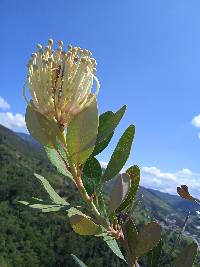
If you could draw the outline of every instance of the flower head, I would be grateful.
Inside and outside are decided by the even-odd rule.
[[[28,63],[28,75],[27,82],[31,95],[34,106],[38,112],[49,118],[54,118],[60,125],[65,126],[69,123],[74,116],[90,105],[98,93],[99,88],[99,84],[98,80],[95,76],[96,68],[96,63],[95,59],[91,58],[92,53],[88,50],[84,50],[79,47],[68,46],[68,52],[63,51],[63,42],[59,40],[57,50],[53,51],[53,39],[48,39],[48,44],[44,50],[40,44],[37,45],[38,53],[33,53]],[[92,90],[94,79],[96,82],[96,92],[92,94]]]

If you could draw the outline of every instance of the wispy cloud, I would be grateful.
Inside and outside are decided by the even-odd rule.
[[[0,96],[0,109],[5,110],[11,109],[10,108],[10,106],[4,98]]]
[[[11,112],[0,112],[0,124],[4,125],[6,127],[15,131],[26,131],[25,117],[22,114],[18,113],[14,114]],[[1,110],[5,110],[10,109],[10,105],[4,98],[0,96],[0,108]]]
[[[142,185],[148,188],[156,189],[160,191],[165,192],[172,194],[176,194],[176,188],[182,184],[186,184],[189,188],[191,193],[196,197],[200,197],[200,173],[195,173],[193,172],[189,169],[185,168],[179,171],[175,172],[164,172],[159,169],[158,168],[153,166],[154,167],[143,167],[141,171],[141,185]]]
[[[165,172],[154,166],[150,166],[152,167],[142,167],[141,170],[141,180],[140,185],[145,186],[143,187],[154,189],[163,192],[171,194],[177,194],[177,190],[176,192],[177,187],[183,184],[188,185],[190,191],[195,197],[200,198],[200,173],[196,173],[191,170],[187,168],[183,168],[183,169],[176,172]],[[100,161],[102,167],[106,168],[107,166],[107,162]],[[121,170],[124,171],[126,170]]]
[[[10,112],[1,112],[0,115],[0,124],[4,125],[4,126],[13,130],[21,130],[25,128],[26,127],[24,115],[17,113],[18,114],[14,114]]]
[[[195,116],[194,116],[191,122],[194,127],[200,128],[200,114],[199,114]],[[200,140],[200,132],[198,132],[197,135]]]

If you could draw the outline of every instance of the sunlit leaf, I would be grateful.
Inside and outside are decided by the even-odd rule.
[[[71,255],[76,262],[80,267],[86,267],[88,266],[84,264],[78,257],[73,254],[71,254]],[[67,267],[67,266],[66,265],[66,267]]]
[[[70,223],[74,231],[75,232],[80,235],[97,235],[101,233],[102,231],[101,227],[92,221],[91,218],[82,213],[78,211],[77,213],[75,209],[69,209],[68,214],[68,218],[69,216]]]
[[[93,100],[93,103],[86,109],[81,112],[77,115],[75,117],[69,125],[67,129],[66,141],[67,143],[68,152],[72,162],[77,166],[86,162],[90,155],[92,154],[96,140],[97,135],[98,131],[98,113],[97,102]]]
[[[125,259],[119,247],[117,242],[113,237],[109,236],[108,237],[107,235],[103,237],[103,240],[106,242],[109,247],[113,252],[116,256],[125,261]]]
[[[34,108],[32,103],[27,106],[25,118],[26,122],[26,125],[30,133],[33,137],[34,138],[43,145],[46,146],[53,147],[53,146],[55,142],[56,138],[59,138],[61,140],[63,140],[62,134],[58,126],[54,120],[52,119],[48,119],[40,113],[35,110],[37,109]]]
[[[40,180],[40,181],[44,187],[49,196],[53,203],[59,204],[62,205],[69,205],[69,203],[67,202],[57,194],[55,190],[51,187],[50,183],[43,177],[42,176],[35,173],[36,174],[34,174],[36,178]]]
[[[73,179],[72,174],[68,171],[67,166],[68,163],[66,158],[64,158],[59,150],[57,149],[46,147],[45,148],[45,149],[47,156],[52,164],[57,168],[58,172],[65,176],[71,178],[69,179]]]

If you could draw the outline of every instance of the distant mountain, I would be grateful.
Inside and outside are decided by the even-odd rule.
[[[196,204],[183,199],[178,196],[165,193],[158,191],[159,190],[148,189],[141,186],[140,193],[142,193],[145,195],[146,202],[151,202],[151,204],[156,203],[157,207],[159,202],[160,209],[161,208],[165,208],[167,212],[172,207],[176,209],[181,210],[185,212],[189,211],[189,210],[194,213],[199,209],[199,205]],[[39,148],[42,148],[41,144],[34,139],[30,134],[22,133],[18,133],[16,134],[24,140]]]
[[[29,134],[18,132],[19,133],[15,133],[24,140],[38,147],[38,148],[42,148],[42,145],[37,141]]]
[[[185,200],[181,198],[177,195],[173,195],[166,193],[161,192],[157,190],[149,189],[147,189],[155,195],[160,198],[166,203],[176,209],[183,210],[181,211],[187,212],[189,211],[195,214],[197,210],[199,210],[200,208],[198,204]]]
[[[47,267],[61,266],[59,267],[74,266],[70,253],[74,253],[81,258],[90,266],[94,265],[94,258],[96,267],[106,266],[109,261],[111,266],[125,266],[97,239],[88,239],[77,236],[72,232],[65,214],[42,214],[25,209],[17,204],[17,200],[28,200],[33,196],[45,199],[47,196],[38,183],[33,175],[34,172],[38,173],[47,178],[53,186],[61,195],[66,197],[70,203],[76,203],[80,206],[80,202],[77,197],[77,190],[70,183],[67,187],[64,178],[60,176],[52,166],[47,159],[44,151],[39,143],[33,139],[30,135],[22,133],[15,133],[5,127],[0,125],[0,231],[0,266],[5,267],[15,267],[13,266],[25,267],[29,266],[34,267],[42,266]],[[168,229],[178,226],[182,226],[185,218],[185,213],[190,209],[193,213],[191,216],[192,223],[190,223],[186,229],[189,235],[199,239],[196,235],[197,228],[200,224],[194,212],[199,209],[193,204],[183,200],[179,196],[174,196],[154,190],[140,187],[137,197],[139,203],[133,211],[133,216],[140,222],[149,221],[148,217],[158,220],[164,228]],[[89,258],[88,251],[93,251]],[[98,253],[100,248],[101,254]]]

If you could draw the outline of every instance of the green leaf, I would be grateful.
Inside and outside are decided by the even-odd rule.
[[[160,242],[153,248],[154,249],[150,251],[147,256],[147,261],[148,267],[158,267],[160,266],[159,263],[160,258],[162,250],[163,245],[163,241],[161,239]]]
[[[84,264],[78,257],[73,254],[71,254],[71,255],[76,262],[80,267],[86,267],[88,266]]]
[[[111,194],[109,208],[109,212],[111,213],[115,211],[120,205],[126,197],[128,192],[129,192],[130,186],[130,178],[128,174],[124,173],[122,174],[118,174],[113,185],[113,188]]]
[[[120,172],[123,167],[125,164],[129,156],[133,140],[135,131],[135,129],[134,125],[130,125],[126,130],[120,139],[113,153],[111,158],[103,175],[102,178],[103,181],[107,181],[111,179]]]
[[[197,256],[198,248],[197,244],[193,242],[193,243],[186,247],[181,253],[175,260],[172,265],[172,267],[192,267],[196,257]]]
[[[65,207],[66,206],[61,205],[57,205],[53,204],[55,205],[49,204],[51,205],[45,204],[32,204],[34,205],[29,205],[30,208],[38,209],[42,211],[43,212],[52,212],[59,211]]]
[[[99,119],[99,126],[98,130],[97,143],[99,143],[101,142],[110,136],[111,132],[112,134],[113,132],[119,123],[123,116],[125,112],[126,108],[126,106],[123,106],[120,110],[115,113],[114,113],[110,111],[106,112],[101,115]]]
[[[80,235],[97,235],[102,233],[102,231],[101,227],[92,221],[90,217],[86,216],[86,215],[79,211],[76,211],[76,209],[69,209],[68,214],[68,218],[69,216],[70,223],[74,231],[75,232]]]
[[[20,204],[28,206],[29,204],[29,202],[25,201],[18,201],[19,204],[20,202]]]
[[[76,116],[75,117],[69,125],[67,129],[66,141],[67,143],[68,152],[72,162],[77,166],[81,164],[85,163],[92,153],[94,148],[98,131],[98,111],[96,99],[89,107],[81,112]]]
[[[115,129],[119,123],[123,116],[125,112],[126,108],[126,106],[123,106],[122,108],[115,113],[114,113],[110,111],[103,113],[99,118],[99,122],[98,133],[96,142],[95,147],[93,152],[93,156],[97,155],[98,154],[104,150],[107,146],[112,138]]]
[[[100,192],[98,196],[98,203],[101,215],[105,218],[108,218],[108,216],[105,203],[104,198],[102,192]]]
[[[27,106],[25,118],[26,124],[26,125],[31,135],[38,141],[43,145],[46,146],[53,147],[54,144],[57,136],[62,142],[63,140],[62,134],[58,126],[54,120],[52,119],[53,120],[48,119],[40,113],[36,111],[37,110],[33,107],[33,103],[32,102]]]
[[[135,254],[138,258],[144,255],[148,252],[154,248],[161,239],[161,227],[158,223],[154,222],[149,222],[151,223],[146,224],[143,228],[138,235],[138,239],[137,244],[135,251]]]
[[[131,185],[130,184],[130,189],[128,193],[126,198],[125,199],[116,211],[116,213],[119,213],[127,208],[131,207],[131,206],[136,195],[137,191],[139,187],[140,177],[140,170],[138,166],[134,165],[135,166],[131,166],[126,172],[130,177]]]
[[[88,192],[89,195],[93,194],[100,181],[102,173],[102,171],[101,166],[99,162],[96,158],[92,157],[90,157],[87,161],[85,165],[84,164],[82,179],[87,192]]]
[[[125,259],[119,247],[117,242],[113,237],[106,235],[103,238],[104,242],[105,241],[109,247],[113,252],[116,256],[125,261]]]
[[[114,134],[114,132],[112,133],[105,139],[99,143],[98,144],[96,143],[94,150],[92,154],[94,156],[98,155],[100,153],[107,147],[111,140]]]
[[[46,191],[51,199],[53,203],[63,205],[69,205],[69,203],[67,202],[57,194],[55,190],[51,187],[50,183],[43,177],[42,176],[35,173],[34,174],[36,178],[38,178],[44,187]]]
[[[132,258],[133,263],[136,259],[135,251],[137,246],[138,238],[138,234],[137,229],[135,225],[133,220],[130,217],[126,222],[123,227],[124,236],[127,243],[130,255]]]
[[[54,212],[62,210],[66,210],[66,205],[50,204],[40,204],[42,203],[30,204],[29,202],[23,201],[18,201],[18,203],[28,206],[31,208],[41,210],[43,212]]]
[[[48,158],[53,165],[57,168],[58,172],[67,177],[68,177],[73,180],[72,174],[68,171],[67,166],[68,162],[67,164],[66,158],[62,156],[61,152],[57,149],[46,147],[45,146],[45,150]]]

